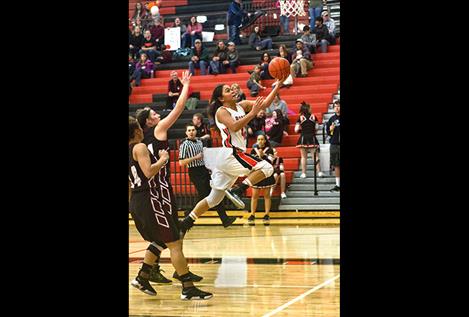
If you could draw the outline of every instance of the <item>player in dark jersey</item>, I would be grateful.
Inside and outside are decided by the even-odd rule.
[[[143,142],[147,145],[150,152],[158,159],[158,151],[162,149],[169,151],[169,147],[167,133],[168,129],[175,123],[184,109],[187,98],[190,79],[190,73],[185,71],[182,79],[183,87],[175,107],[164,119],[160,120],[160,115],[150,108],[146,108],[137,112],[136,116],[144,132],[144,137]],[[178,220],[176,201],[170,181],[170,164],[166,164],[162,170],[158,175],[157,180],[157,189],[159,196],[163,200],[161,208],[166,209],[174,218],[176,222]],[[150,281],[158,283],[170,283],[172,282],[162,275],[158,259],[151,271],[150,277]],[[189,271],[192,281],[199,282],[204,278]],[[180,280],[178,273],[174,271],[173,278]],[[161,246],[164,250],[167,246],[162,244]]]
[[[129,117],[129,178],[131,183],[132,193],[129,206],[138,231],[146,241],[150,242],[141,268],[137,276],[130,284],[147,294],[155,296],[156,292],[149,283],[150,271],[163,249],[160,244],[163,243],[170,249],[171,261],[181,281],[183,289],[180,298],[184,300],[197,299],[208,299],[214,296],[195,287],[191,279],[185,258],[182,249],[182,241],[180,237],[177,217],[175,218],[171,212],[171,208],[163,208],[167,203],[165,196],[161,194],[161,178],[156,176],[161,174],[168,162],[169,158],[168,151],[164,149],[159,149],[153,154],[157,154],[158,159],[150,153],[146,145],[142,143],[143,137],[143,131],[136,119]]]

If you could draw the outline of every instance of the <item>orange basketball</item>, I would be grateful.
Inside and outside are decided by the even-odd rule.
[[[285,58],[279,57],[274,57],[269,64],[268,69],[271,76],[279,80],[285,80],[290,74],[290,66],[289,62]]]

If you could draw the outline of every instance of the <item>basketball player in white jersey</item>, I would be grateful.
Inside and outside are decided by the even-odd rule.
[[[191,212],[182,222],[180,227],[183,234],[193,226],[195,220],[207,210],[219,204],[226,195],[239,208],[244,208],[245,204],[239,197],[248,187],[253,185],[272,175],[273,171],[272,165],[266,161],[245,153],[247,133],[245,127],[257,114],[261,110],[266,109],[272,102],[281,86],[282,80],[277,80],[275,87],[266,98],[258,97],[255,101],[245,100],[236,103],[235,92],[231,90],[230,85],[221,84],[214,89],[208,111],[210,117],[215,119],[216,125],[221,134],[223,147],[218,150],[215,158],[204,157],[206,164],[212,171],[211,191],[209,195],[198,203]],[[247,176],[243,183],[231,189],[239,176]]]

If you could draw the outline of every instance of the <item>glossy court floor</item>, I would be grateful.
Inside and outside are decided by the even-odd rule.
[[[132,221],[129,222],[129,316],[305,316],[338,317],[340,308],[340,231],[338,220],[318,223],[311,219],[271,219],[271,226],[264,226],[259,218],[254,226],[248,226],[245,218],[236,220],[235,225],[226,229],[219,225],[214,225],[219,220],[209,219],[202,221],[187,233],[184,242],[184,251],[191,271],[205,278],[196,285],[202,289],[213,293],[215,297],[206,301],[183,301],[179,299],[181,289],[180,283],[174,280],[171,285],[153,284],[158,296],[149,296],[130,286],[130,281],[136,276],[147,245],[138,234]],[[165,250],[162,254],[161,266],[166,277],[171,279],[174,270],[169,260],[169,251]]]

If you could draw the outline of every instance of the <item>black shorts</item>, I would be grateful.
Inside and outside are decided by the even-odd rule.
[[[129,206],[131,214],[135,222],[136,228],[144,239],[145,241],[154,242],[163,247],[166,247],[165,243],[174,242],[180,239],[178,223],[178,217],[177,210],[174,208],[163,199],[159,199],[148,191],[132,193]]]
[[[340,166],[340,145],[331,144],[330,147],[330,165],[333,166]]]

